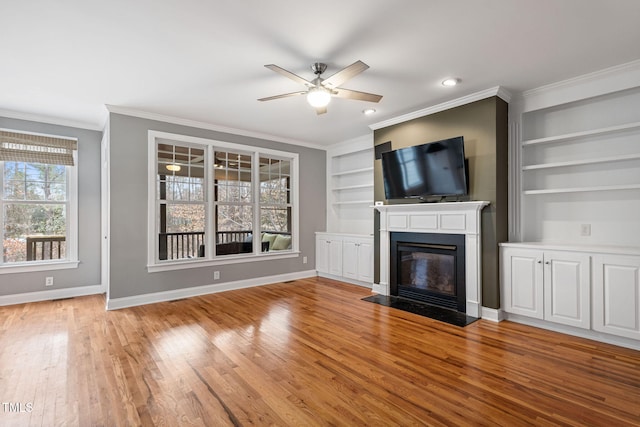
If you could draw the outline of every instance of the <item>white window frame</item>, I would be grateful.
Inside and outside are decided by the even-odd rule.
[[[51,260],[29,261],[14,263],[4,263],[2,255],[0,258],[0,274],[9,274],[77,268],[79,264],[78,253],[78,171],[78,150],[73,151],[74,166],[65,166],[66,170],[67,199],[66,204],[67,214],[66,223],[66,258],[59,260]],[[1,165],[0,170],[0,218],[2,218],[4,208],[4,162],[0,162]],[[25,134],[68,139],[76,139],[63,136],[35,133],[18,130],[0,129],[0,130]],[[4,241],[4,219],[0,224],[0,241]]]
[[[209,139],[149,130],[148,135],[148,191],[147,268],[148,272],[157,272],[228,264],[252,262],[299,257],[299,154],[295,153]],[[290,250],[274,252],[259,252],[259,242],[254,239],[254,252],[250,253],[217,256],[211,248],[215,248],[215,234],[213,217],[215,204],[213,178],[214,171],[211,162],[215,150],[227,150],[253,154],[252,174],[253,178],[253,200],[254,212],[253,235],[260,235],[260,223],[256,220],[260,208],[259,197],[259,172],[258,164],[260,155],[288,159],[291,163],[291,227],[292,241]],[[157,145],[159,139],[167,143],[201,145],[205,150],[205,175],[207,179],[205,183],[206,192],[205,211],[206,218],[205,225],[205,257],[174,260],[158,260],[158,223],[156,192],[157,170]]]

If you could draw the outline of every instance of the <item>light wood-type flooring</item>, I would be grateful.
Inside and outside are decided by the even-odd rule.
[[[0,307],[0,426],[156,426],[251,426],[400,426],[423,425],[477,426],[621,426],[640,425],[640,352],[507,322],[496,323],[482,320],[462,328],[360,300],[371,292],[364,288],[320,278],[301,280],[107,312],[103,295]]]

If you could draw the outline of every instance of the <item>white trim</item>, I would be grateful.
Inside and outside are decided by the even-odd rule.
[[[20,112],[10,110],[0,109],[0,116],[11,119],[30,121],[56,125],[76,128],[97,131],[102,131],[104,128],[105,117],[100,123],[80,121],[32,113]],[[104,116],[107,116],[106,111],[105,112]]]
[[[299,257],[299,238],[300,234],[299,225],[299,153],[290,152],[185,135],[149,130],[148,135],[148,191],[147,252],[147,272],[153,272],[166,271],[237,263]],[[158,217],[156,195],[156,164],[157,152],[156,145],[158,140],[197,145],[205,149],[205,174],[208,178],[205,182],[207,200],[203,203],[209,219],[213,213],[215,202],[213,198],[212,175],[213,171],[208,164],[214,149],[228,149],[250,154],[253,160],[254,167],[252,172],[255,182],[259,182],[260,169],[255,167],[259,162],[259,156],[269,156],[288,160],[291,165],[290,175],[292,179],[290,193],[291,197],[292,233],[291,249],[280,253],[254,253],[247,255],[217,257],[209,251],[206,258],[186,259],[172,262],[156,261],[157,256],[156,221]],[[214,239],[213,221],[207,221],[205,232],[207,247],[215,248]],[[253,224],[260,224],[254,220],[259,216],[259,186],[255,185],[253,206],[257,207]]]
[[[471,103],[477,101],[495,96],[499,97],[508,103],[511,99],[511,94],[505,89],[499,86],[497,86],[486,90],[478,92],[456,99],[425,108],[414,112],[409,113],[377,123],[371,124],[368,128],[375,130],[387,127],[432,114]]]
[[[219,256],[214,259],[189,259],[171,262],[172,261],[146,265],[149,273],[197,268],[225,265],[251,262],[266,261],[270,261],[278,259],[295,258],[300,257],[300,252],[287,250],[282,253],[273,253],[275,252],[244,255],[246,254],[234,255],[229,255]]]
[[[482,306],[484,307],[481,307],[481,318],[487,320],[495,322],[500,322],[504,320],[504,312],[500,309],[495,309],[486,307]]]
[[[0,268],[0,275],[5,274],[24,273],[42,271],[50,271],[67,269],[78,268],[79,261],[75,260],[76,261],[44,262],[37,262],[33,261],[22,263],[3,264]]]
[[[227,291],[278,283],[287,281],[307,278],[316,276],[316,272],[312,269],[307,271],[303,271],[250,279],[180,289],[127,297],[117,298],[107,300],[107,310],[112,310],[179,299],[192,297]]]
[[[371,289],[374,285],[373,283],[367,282],[362,281],[344,277],[345,276],[337,276],[324,272],[316,271],[318,277],[326,278],[355,285]],[[332,232],[328,234],[333,234]],[[369,237],[368,235],[364,237]]]
[[[91,285],[89,286],[84,286],[69,288],[49,290],[40,291],[9,295],[4,296],[0,296],[0,306],[20,304],[58,299],[100,294],[104,293],[104,286],[100,285]]]
[[[595,331],[555,323],[511,313],[504,313],[504,320],[510,321],[517,323],[565,334],[593,340],[636,350],[640,350],[640,341],[622,337],[618,337],[608,334]]]
[[[638,87],[640,80],[640,59],[631,62],[615,66],[562,81],[525,91],[520,96],[517,101],[521,106],[521,113],[550,107],[627,89]]]
[[[146,119],[196,128],[209,130],[226,133],[234,135],[256,138],[311,148],[325,151],[327,148],[321,145],[309,142],[296,140],[263,133],[244,130],[203,122],[182,118],[143,111],[120,106],[106,105],[107,110],[111,113]]]

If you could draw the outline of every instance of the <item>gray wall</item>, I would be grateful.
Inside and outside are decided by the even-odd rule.
[[[101,252],[100,224],[101,213],[100,154],[101,132],[76,128],[8,118],[0,117],[0,127],[13,130],[40,133],[78,138],[78,253],[80,262],[78,268],[60,270],[4,274],[0,275],[0,296],[9,295],[39,291],[97,285],[101,282],[100,272]],[[54,276],[54,286],[45,288],[44,283],[47,276]]]
[[[271,141],[116,114],[110,114],[110,230],[111,234],[109,299],[113,299],[166,291],[315,269],[315,232],[324,230],[326,218],[326,151]],[[300,187],[300,257],[293,258],[195,268],[163,272],[148,273],[146,268],[147,256],[147,205],[148,177],[147,166],[148,130],[153,130],[299,153]],[[213,270],[220,271],[221,279],[213,282]],[[308,256],[308,264],[302,264],[302,256]]]
[[[498,97],[493,97],[374,131],[374,146],[391,140],[393,150],[457,136],[464,136],[465,144],[465,154],[469,161],[469,190],[470,200],[482,200],[492,202],[483,211],[481,216],[482,240],[482,306],[498,309],[500,307],[499,262],[498,243],[508,241],[508,164],[508,104]],[[385,200],[384,187],[382,176],[381,160],[376,160],[374,167],[374,200]],[[389,203],[415,203],[415,200],[394,200]]]

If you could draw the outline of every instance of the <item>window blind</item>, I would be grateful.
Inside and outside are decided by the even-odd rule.
[[[74,166],[73,153],[77,148],[77,140],[50,136],[29,134],[0,130],[0,161],[17,161],[22,162]]]

